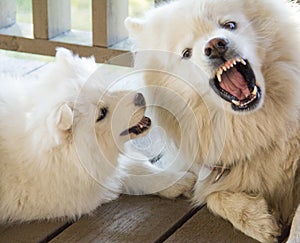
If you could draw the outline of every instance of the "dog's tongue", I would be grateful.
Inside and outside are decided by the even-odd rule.
[[[242,75],[238,72],[236,68],[233,68],[222,74],[222,81],[220,84],[221,88],[237,98],[237,99],[241,101],[245,99],[249,96],[250,96],[250,92],[246,81]]]

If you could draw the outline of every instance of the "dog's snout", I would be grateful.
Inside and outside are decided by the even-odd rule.
[[[145,104],[145,99],[143,95],[144,94],[138,93],[135,95],[134,102],[135,106],[136,106],[140,107],[145,106],[146,102]]]
[[[222,38],[214,38],[210,40],[209,40],[206,45],[204,51],[205,55],[210,58],[216,58],[223,57],[226,52],[227,52],[229,43],[228,39]]]

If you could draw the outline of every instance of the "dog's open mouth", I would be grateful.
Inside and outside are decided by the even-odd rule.
[[[147,117],[143,117],[140,122],[136,125],[130,128],[123,131],[120,135],[121,136],[123,136],[131,134],[139,135],[143,133],[149,129],[151,125],[151,119]]]
[[[210,85],[219,96],[232,104],[232,109],[236,111],[241,111],[252,110],[256,107],[259,102],[261,98],[261,91],[260,87],[256,83],[256,79],[253,71],[248,61],[238,57],[227,61],[221,66],[217,70],[214,78],[210,80]]]

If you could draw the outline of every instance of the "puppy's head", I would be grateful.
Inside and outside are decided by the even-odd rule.
[[[95,123],[96,121],[95,130],[97,135],[99,139],[103,139],[103,135],[108,131],[116,141],[123,143],[128,140],[142,135],[148,130],[151,125],[151,121],[150,118],[144,116],[146,105],[145,99],[142,93],[133,92],[127,91],[120,91],[118,92],[108,93],[102,97],[98,104],[95,115]]]
[[[99,148],[105,153],[110,150],[114,151],[122,148],[123,144],[128,140],[140,136],[144,135],[151,126],[151,122],[150,118],[144,116],[146,104],[143,94],[129,91],[111,92],[99,92],[95,89],[86,89],[74,102],[62,104],[57,111],[56,122],[57,132],[65,139],[64,142],[72,142],[77,141],[77,145],[82,142],[92,144],[96,142]]]

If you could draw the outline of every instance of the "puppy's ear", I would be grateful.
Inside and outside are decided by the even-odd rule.
[[[65,48],[61,47],[57,47],[56,50],[56,54],[55,56],[56,62],[61,63],[70,63],[70,62],[72,63],[74,59],[74,54],[69,50]]]
[[[145,21],[140,19],[135,18],[127,17],[124,22],[125,26],[129,33],[129,34],[133,36],[133,37],[141,32],[143,28]]]
[[[56,124],[59,129],[64,131],[68,130],[72,127],[73,121],[73,109],[67,104],[65,104],[60,107],[60,108],[57,115]]]

